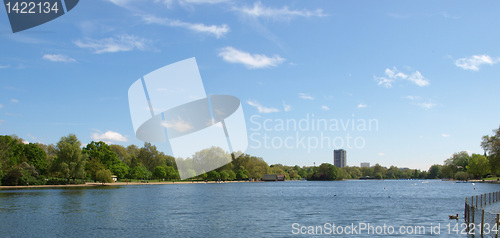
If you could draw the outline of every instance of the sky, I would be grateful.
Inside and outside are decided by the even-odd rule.
[[[207,95],[231,95],[239,98],[244,112],[248,138],[248,154],[261,157],[270,164],[310,166],[333,162],[333,149],[347,150],[347,165],[358,166],[361,162],[427,170],[432,164],[441,164],[455,152],[483,153],[480,144],[482,136],[489,134],[500,126],[500,58],[499,1],[274,1],[192,0],[94,0],[81,2],[68,13],[48,23],[17,33],[12,33],[6,11],[0,9],[0,135],[18,135],[28,142],[54,144],[63,136],[73,133],[85,144],[94,140],[127,146],[133,144],[140,146],[145,142],[136,139],[129,109],[128,89],[139,78],[159,68],[195,56]],[[157,147],[169,154],[160,142]]]

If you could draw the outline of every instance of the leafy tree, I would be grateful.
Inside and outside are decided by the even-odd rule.
[[[219,179],[220,178],[220,174],[217,171],[213,170],[214,171],[210,171],[208,174],[208,178],[209,180],[213,180],[214,181]]]
[[[337,167],[331,164],[327,163],[324,163],[319,166],[317,173],[316,173],[308,179],[315,180],[338,180],[342,179],[341,172],[341,170]]]
[[[362,169],[361,167],[362,176],[365,177],[372,177],[374,174],[373,168],[369,167],[363,167]]]
[[[145,166],[141,165],[134,167],[131,172],[132,173],[132,177],[136,179],[147,179],[152,176],[151,172],[149,172]]]
[[[430,167],[427,176],[427,178],[432,179],[436,179],[440,177],[441,177],[441,165],[439,165],[435,164]]]
[[[456,173],[454,177],[455,180],[468,180],[470,178],[470,174],[466,172],[462,171],[460,171]]]
[[[488,159],[483,155],[477,154],[472,154],[472,156],[467,167],[467,171],[471,174],[475,176],[477,178],[481,178],[487,174],[490,173],[490,167]]]
[[[68,179],[72,178],[74,180],[77,178],[85,178],[84,164],[85,166],[86,156],[82,152],[80,148],[81,144],[77,137],[73,134],[69,134],[68,136],[62,137],[58,143],[57,142],[56,153],[57,157],[54,162],[55,164],[55,170]]]
[[[165,166],[166,175],[166,179],[169,180],[179,179],[179,174],[178,172],[174,167],[170,166]]]
[[[229,175],[227,171],[223,170],[225,171],[222,171],[218,174],[220,174],[220,179],[224,180],[228,180],[229,179]]]
[[[117,154],[111,149],[111,147],[104,142],[101,141],[97,142],[93,141],[89,144],[82,150],[90,157],[88,158],[94,159],[98,161],[102,164],[108,169],[115,175],[119,178],[123,178],[127,175],[129,170],[128,166],[119,159]]]
[[[500,174],[500,127],[497,129],[493,130],[494,134],[494,135],[490,136],[488,135],[483,136],[482,139],[481,145],[489,161],[489,163],[491,167],[491,172],[497,175]]]
[[[160,180],[165,178],[167,175],[167,173],[165,167],[161,166],[157,166],[157,168],[156,166],[153,172],[153,177],[154,177]]]
[[[442,176],[445,178],[454,178],[454,176],[457,171],[456,167],[452,164],[446,164],[442,166],[441,169]]]
[[[386,168],[381,166],[381,165],[377,163],[376,165],[371,168],[373,168],[373,172],[376,178],[377,173],[379,173],[382,177],[383,178],[384,178],[387,172],[387,169]]]
[[[30,143],[24,146],[23,155],[27,158],[27,163],[32,165],[41,173],[45,173],[48,165],[46,152],[37,144]]]
[[[244,170],[241,170],[241,169],[237,171],[236,175],[236,179],[239,180],[244,180],[248,179],[248,171]]]
[[[85,170],[87,171],[87,175],[91,177],[89,178],[94,181],[96,181],[98,180],[97,176],[97,172],[102,171],[100,170],[104,170],[107,168],[96,158],[90,158],[87,162],[85,166]]]
[[[137,156],[138,162],[143,164],[149,171],[153,171],[155,167],[165,165],[170,166],[174,166],[175,162],[174,158],[170,156],[166,156],[163,152],[158,151],[157,147],[151,144],[146,142],[144,145],[144,147],[140,148],[139,152]]]
[[[111,175],[112,175],[111,171],[106,169],[107,170],[101,170],[97,172],[97,180],[99,180],[102,184],[103,186],[106,183],[112,183],[113,181]]]
[[[466,171],[468,163],[469,163],[470,157],[466,151],[460,151],[462,152],[454,153],[452,156],[452,157],[446,160],[445,161],[445,165],[453,165],[457,172],[458,171]]]

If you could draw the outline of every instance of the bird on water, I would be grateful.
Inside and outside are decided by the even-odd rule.
[[[459,218],[458,213],[455,215],[451,215],[450,214],[449,219],[454,219],[458,220]]]

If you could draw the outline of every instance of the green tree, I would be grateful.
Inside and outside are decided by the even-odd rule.
[[[119,178],[124,178],[128,174],[129,170],[128,166],[118,158],[118,156],[111,148],[111,147],[104,142],[101,141],[97,142],[93,141],[88,144],[83,150],[91,159],[95,159],[101,163],[115,175]]]
[[[165,167],[161,166],[157,166],[157,168],[156,166],[153,172],[153,177],[159,179],[159,180],[164,179],[167,175],[167,173]]]
[[[492,136],[486,135],[482,137],[482,140],[481,145],[489,161],[489,163],[491,167],[491,172],[496,175],[500,175],[500,126],[498,129],[494,130],[493,131],[494,134]]]
[[[487,174],[490,173],[490,167],[488,159],[483,155],[477,154],[472,154],[472,156],[467,167],[467,171],[471,174],[475,176],[477,178],[481,178]]]
[[[208,174],[208,179],[214,181],[218,180],[220,178],[220,174],[217,171],[213,170],[214,171],[210,171]]]
[[[132,178],[139,179],[148,179],[150,178],[152,174],[145,166],[141,165],[134,167],[131,172]]]
[[[73,134],[69,134],[68,136],[61,138],[57,144],[56,151],[55,167],[56,171],[60,173],[64,177],[65,177],[69,180],[71,177],[74,181],[77,178],[85,178],[85,172],[84,168],[86,160],[86,156],[82,152],[80,148],[81,144],[77,137]]]
[[[427,178],[432,179],[436,179],[441,177],[441,165],[435,164],[430,167],[427,176]]]
[[[452,156],[452,157],[445,160],[445,165],[449,165],[449,164],[453,165],[457,172],[458,171],[466,171],[468,163],[469,163],[470,157],[466,151],[460,151],[462,152],[454,153]]]
[[[111,171],[106,169],[107,170],[101,170],[97,172],[97,178],[102,184],[103,186],[106,183],[112,183],[113,181],[111,175],[112,175]]]
[[[456,167],[452,164],[446,164],[442,166],[441,169],[442,176],[445,178],[450,178],[450,179],[454,178],[454,176],[457,171]]]
[[[48,165],[46,152],[37,144],[30,143],[26,145],[25,144],[23,151],[24,156],[27,158],[27,163],[32,165],[41,173],[45,173]]]
[[[91,180],[96,181],[98,180],[97,176],[97,172],[102,171],[100,170],[104,170],[107,168],[96,158],[91,158],[86,162],[85,169],[87,171],[87,175],[89,176]]]
[[[220,175],[220,179],[224,180],[228,180],[229,178],[229,173],[226,171],[224,170],[219,173]]]

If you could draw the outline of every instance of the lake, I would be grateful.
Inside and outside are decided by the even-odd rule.
[[[481,194],[500,190],[500,185],[478,183],[474,184],[435,180],[389,180],[375,181],[350,180],[346,181],[297,181],[253,183],[140,185],[64,188],[41,188],[9,190],[0,190],[0,237],[312,237],[306,233],[313,227],[317,237],[332,236],[333,230],[347,232],[352,229],[371,228],[372,234],[367,234],[367,229],[359,234],[341,235],[336,237],[364,237],[383,236],[387,234],[373,234],[384,227],[393,226],[397,234],[402,226],[407,233],[412,232],[408,227],[425,226],[425,234],[413,235],[392,234],[393,237],[409,236],[416,237],[466,237],[448,231],[448,225],[452,227],[463,222],[464,200],[466,196]],[[448,216],[457,213],[461,220],[449,220]]]

